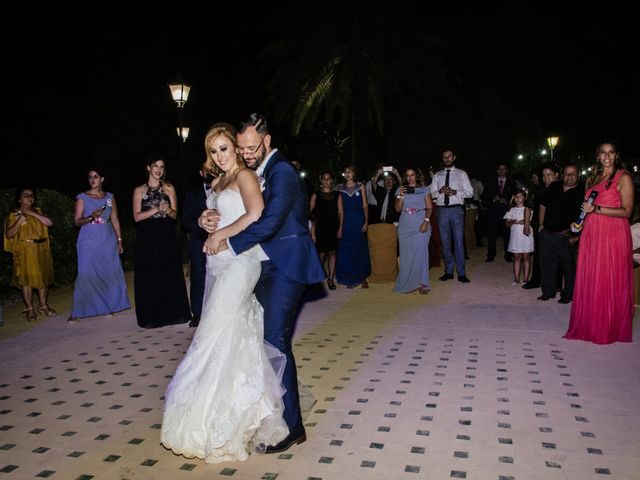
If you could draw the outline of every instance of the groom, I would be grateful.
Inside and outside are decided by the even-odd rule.
[[[264,339],[286,355],[286,365],[283,377],[283,382],[286,392],[283,398],[285,411],[283,415],[289,429],[289,435],[277,445],[267,447],[266,453],[274,453],[283,451],[306,440],[306,434],[301,417],[295,360],[292,351],[292,338],[298,306],[306,285],[322,282],[325,276],[308,229],[308,198],[297,171],[278,150],[271,148],[271,139],[265,118],[254,112],[239,125],[237,137],[238,151],[248,167],[256,170],[262,187],[265,206],[260,218],[240,233],[228,240],[229,248],[237,255],[259,243],[263,253],[261,276],[255,288],[256,297],[264,309]]]

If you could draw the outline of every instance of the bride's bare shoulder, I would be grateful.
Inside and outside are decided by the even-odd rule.
[[[249,168],[245,167],[244,167],[240,169],[239,169],[236,177],[238,181],[242,181],[246,180],[249,181],[253,180],[257,182],[257,175],[255,171]]]

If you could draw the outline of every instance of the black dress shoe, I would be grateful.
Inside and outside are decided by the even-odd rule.
[[[555,298],[554,296],[549,296],[544,294],[538,297],[537,298],[537,299],[542,301],[546,301],[550,299]]]
[[[558,303],[563,304],[567,304],[571,303],[572,300],[570,299],[560,298],[558,301]]]
[[[195,315],[189,323],[189,327],[195,328],[198,327],[200,319],[200,317]]]
[[[470,283],[470,279],[468,277],[464,276],[459,276],[458,279],[459,282],[466,283]]]
[[[540,287],[540,285],[541,284],[537,283],[528,282],[523,285],[522,284],[522,288],[527,289],[535,289]]]
[[[277,444],[272,446],[267,446],[265,452],[267,454],[273,453],[277,453],[285,451],[295,444],[300,444],[306,441],[306,434],[303,430],[302,434],[290,434],[283,440]]]
[[[493,262],[495,259],[491,257],[487,257],[485,260],[485,263]]]
[[[440,281],[446,281],[454,278],[453,274],[446,274],[446,273],[440,277],[439,278]]]

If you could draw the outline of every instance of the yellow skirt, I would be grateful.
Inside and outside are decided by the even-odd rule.
[[[17,287],[28,286],[39,289],[49,287],[53,282],[53,264],[49,241],[47,238],[43,243],[33,243],[25,241],[16,241],[13,248],[13,275],[12,284]]]

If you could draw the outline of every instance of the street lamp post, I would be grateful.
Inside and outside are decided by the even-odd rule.
[[[184,180],[184,175],[182,161],[182,154],[183,144],[186,140],[189,134],[189,128],[183,125],[183,110],[184,106],[187,101],[190,92],[191,86],[187,84],[181,74],[178,73],[174,79],[169,85],[172,98],[176,103],[178,115],[178,124],[177,128],[178,140],[178,154],[177,163],[179,179],[178,185],[180,194],[183,192]]]
[[[547,141],[548,145],[550,148],[550,159],[553,163],[554,151],[559,139],[559,137],[555,136],[549,136],[551,137],[547,137]]]

